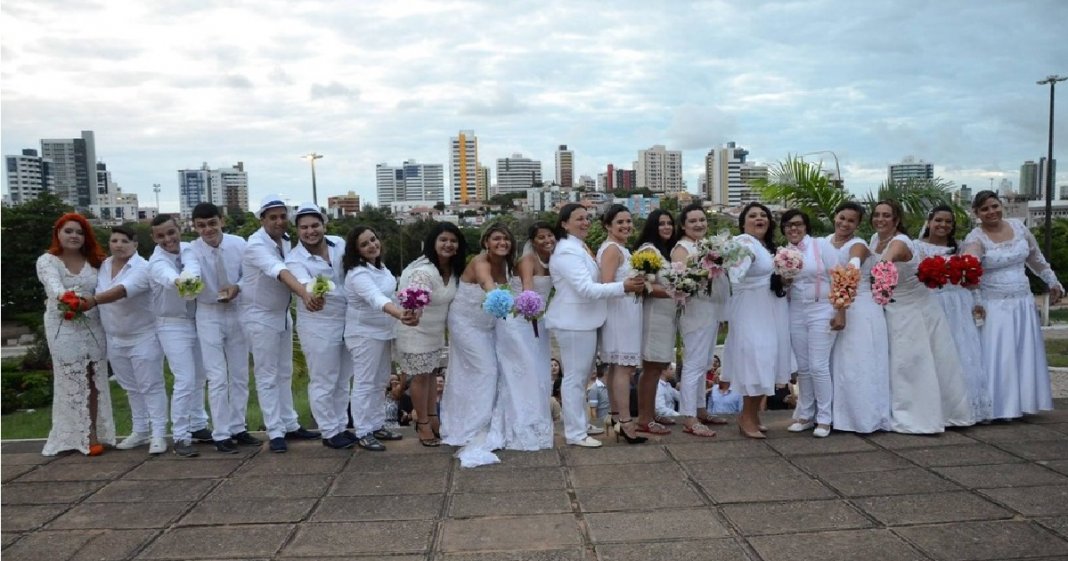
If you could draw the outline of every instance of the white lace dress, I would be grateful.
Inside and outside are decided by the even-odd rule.
[[[626,366],[641,366],[642,335],[641,326],[643,308],[642,299],[630,294],[607,299],[607,319],[600,332],[600,358],[604,363]],[[611,247],[617,247],[623,256],[612,280],[621,282],[633,275],[630,263],[631,253],[625,246],[607,239],[599,249],[597,255],[598,266],[602,263],[604,252]]]
[[[969,401],[975,420],[979,421],[991,419],[993,408],[988,380],[982,357],[979,330],[973,317],[974,300],[973,291],[954,284],[948,284],[941,288],[931,290],[945,313],[958,352],[968,393]],[[935,255],[949,256],[954,249],[944,246],[939,246],[916,240],[915,245],[920,259]]]
[[[957,349],[951,336],[949,323],[930,291],[916,277],[919,255],[908,236],[899,233],[893,238],[907,244],[913,255],[910,261],[895,263],[899,278],[891,301],[885,308],[889,345],[891,409],[891,430],[904,433],[931,434],[944,432],[944,426],[966,426],[974,423]],[[881,260],[881,254],[875,253],[878,237],[877,233],[870,244],[875,262]]]
[[[494,406],[498,380],[498,370],[496,350],[495,318],[482,310],[482,303],[486,294],[479,285],[460,281],[448,315],[449,339],[448,364],[440,411],[442,443],[454,446],[465,446],[488,431]]]
[[[888,342],[886,322],[883,309],[871,297],[870,272],[875,260],[870,256],[860,267],[861,276],[855,300],[846,312],[846,326],[838,335],[831,356],[831,366],[834,400],[832,415],[835,430],[869,433],[890,428],[890,391]],[[865,244],[860,238],[854,238],[839,248],[839,264],[848,264],[850,249],[856,244]]]
[[[98,309],[94,308],[85,313],[83,317],[75,320],[64,320],[58,306],[58,297],[70,289],[80,296],[94,295],[97,282],[98,270],[87,263],[78,274],[72,274],[58,257],[47,253],[37,259],[37,275],[45,290],[46,296],[44,320],[45,333],[53,364],[53,388],[52,425],[42,455],[51,456],[63,451],[76,450],[88,455],[89,447],[90,416],[88,407],[89,393],[89,369],[93,370],[93,382],[97,390],[97,408],[96,427],[98,441],[103,444],[115,445],[115,430],[107,375],[105,335],[100,322]]]
[[[1029,267],[1049,285],[1059,286],[1056,277],[1040,251],[1034,237],[1019,220],[1008,219],[1014,234],[1012,239],[999,243],[992,242],[980,228],[975,229],[966,237],[965,246],[968,251],[975,250],[980,254],[984,273],[980,281],[979,298],[986,311],[985,323],[980,329],[981,346],[993,407],[993,418],[1004,419],[1018,418],[1024,414],[1053,409],[1051,384],[1039,319],[1024,268]]]

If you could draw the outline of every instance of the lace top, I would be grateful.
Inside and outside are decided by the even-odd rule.
[[[1057,287],[1061,286],[1049,264],[1039,249],[1036,239],[1020,220],[1006,219],[1013,232],[1013,237],[1000,243],[992,241],[980,226],[974,229],[966,237],[964,244],[965,250],[976,254],[980,257],[984,271],[980,281],[980,288],[984,298],[1006,298],[1029,297],[1031,294],[1024,266],[1028,267],[1050,287]]]
[[[445,346],[445,334],[447,318],[450,306],[456,295],[458,286],[458,277],[454,274],[449,283],[445,284],[436,266],[425,257],[421,256],[408,265],[401,274],[399,285],[399,291],[416,284],[430,290],[430,304],[424,308],[418,325],[413,327],[399,324],[396,331],[398,350],[403,353],[425,353],[438,350]]]

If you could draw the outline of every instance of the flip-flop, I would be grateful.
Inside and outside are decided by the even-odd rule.
[[[683,432],[699,437],[711,438],[716,436],[716,432],[710,429],[706,426],[698,422],[683,428]]]

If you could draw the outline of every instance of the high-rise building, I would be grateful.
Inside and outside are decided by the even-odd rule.
[[[106,167],[106,163],[102,162],[96,162],[96,179],[98,187],[98,194],[102,195],[113,192],[117,187],[113,182],[110,171]]]
[[[915,181],[930,180],[934,178],[933,163],[926,162],[922,159],[917,161],[910,156],[905,158],[900,162],[896,164],[890,164],[888,167],[888,183],[902,183],[910,181]]]
[[[414,201],[445,202],[444,191],[443,164],[421,164],[413,159],[408,159],[398,168],[385,163],[377,164],[376,169],[376,187],[379,206],[386,206],[396,202]]]
[[[395,202],[404,201],[405,197],[404,188],[404,173],[402,168],[391,166],[386,163],[380,163],[376,165],[376,187],[377,199],[379,206],[385,207]]]
[[[243,161],[229,168],[211,169],[205,161],[201,168],[178,170],[180,214],[183,219],[190,219],[193,207],[202,202],[210,202],[221,208],[225,214],[242,213],[249,209],[247,172],[243,169]]]
[[[575,187],[580,187],[584,188],[588,192],[592,192],[597,190],[597,180],[587,175],[581,175],[575,185]]]
[[[452,202],[464,204],[478,200],[476,192],[476,185],[479,162],[477,138],[472,130],[461,130],[456,137],[450,138],[450,165],[452,197]]]
[[[108,192],[99,194],[96,202],[89,206],[90,212],[99,219],[110,224],[121,224],[125,222],[140,220],[138,195],[134,193],[123,193],[120,187],[116,184],[112,183]]]
[[[479,163],[477,167],[476,184],[476,195],[475,200],[482,201],[488,200],[490,196],[489,194],[492,186],[491,181],[490,168]]]
[[[634,170],[636,175],[638,189],[646,188],[654,192],[675,193],[685,190],[682,171],[682,152],[677,150],[668,150],[662,145],[655,145],[649,149],[639,151]]]
[[[615,181],[615,168],[613,164],[609,163],[607,166],[606,170],[604,187],[603,191],[609,193],[613,192],[616,184]]]
[[[972,189],[966,185],[962,185],[959,191],[959,204],[963,205],[965,208],[969,207],[973,196]]]
[[[328,213],[333,217],[340,218],[357,214],[360,210],[360,196],[353,191],[349,191],[347,195],[340,195],[328,197],[327,204]],[[382,204],[380,200],[379,204]]]
[[[497,192],[501,194],[523,192],[542,183],[541,162],[525,157],[521,154],[515,153],[510,157],[497,159]]]
[[[563,188],[572,188],[574,185],[574,152],[568,149],[567,145],[559,145],[555,155],[555,178],[557,183]]]
[[[1031,160],[1023,162],[1020,168],[1020,174],[1018,195],[1026,199],[1037,199],[1039,195],[1038,170],[1038,164]]]
[[[746,158],[750,153],[733,142],[729,142],[721,147],[710,150],[705,158],[706,189],[705,196],[714,204],[726,206],[740,206],[744,201],[757,200],[751,188],[747,182],[743,180],[743,168],[748,166]],[[746,176],[753,175],[748,170]],[[766,177],[766,166],[764,172]]]
[[[632,169],[615,168],[614,173],[615,177],[613,183],[615,190],[631,191],[637,188],[637,171]]]
[[[95,139],[93,131],[81,131],[81,137],[69,139],[41,139],[41,157],[51,160],[55,180],[54,191],[57,196],[71,206],[86,208],[91,204],[95,204],[100,193],[97,181]]]
[[[756,164],[751,162],[743,162],[739,167],[739,182],[745,187],[739,190],[740,203],[743,204],[754,201],[760,202],[761,200],[758,194],[752,187],[751,181],[760,179],[767,180],[769,176],[767,165]]]
[[[12,205],[18,205],[37,198],[42,193],[54,191],[54,178],[52,160],[40,157],[36,149],[23,149],[21,155],[5,155],[8,192]]]

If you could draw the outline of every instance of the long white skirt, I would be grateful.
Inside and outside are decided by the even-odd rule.
[[[890,392],[887,326],[882,307],[875,303],[863,283],[857,297],[846,313],[846,326],[837,337],[831,356],[831,368],[834,398],[832,413],[833,426],[836,430],[869,433],[890,428]]]
[[[986,315],[984,326],[979,330],[984,364],[987,370],[988,385],[993,405],[993,418],[1002,419],[1018,418],[1024,414],[1053,409],[1051,385],[1043,338],[1033,298],[1029,296],[1016,298],[985,298],[984,304]]]
[[[946,316],[960,359],[971,410],[976,421],[987,420],[993,418],[993,409],[987,373],[983,361],[979,330],[975,324],[973,317],[974,298],[971,291],[955,285],[947,285],[941,289],[932,291],[936,296]]]

